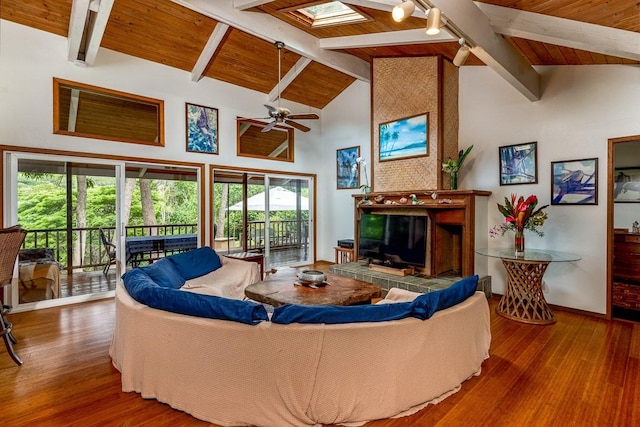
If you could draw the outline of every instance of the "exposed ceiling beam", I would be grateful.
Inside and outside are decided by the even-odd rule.
[[[230,2],[213,2],[205,0],[171,0],[174,2],[211,18],[229,25],[247,33],[270,42],[281,41],[285,43],[287,49],[329,67],[366,82],[370,81],[370,66],[368,62],[350,55],[326,50],[319,48],[317,40],[314,36],[310,35],[267,14],[259,13],[244,12],[234,9]]]
[[[76,88],[72,88],[71,91],[70,101],[69,108],[69,116],[67,126],[67,132],[76,132],[77,117],[79,102],[80,90]]]
[[[72,9],[70,17],[68,36],[68,60],[78,63],[80,65],[92,65],[95,61],[113,4],[114,0],[73,0]]]
[[[247,130],[251,127],[251,123],[250,123],[243,121],[240,124],[239,135],[238,133],[238,138],[245,134]]]
[[[472,1],[466,0],[414,0],[417,9],[422,9],[412,14],[424,16],[424,12],[432,7],[438,7],[446,18],[447,28],[457,38],[463,36],[472,47],[471,52],[505,79],[521,93],[531,101],[536,101],[540,99],[540,91],[539,76],[533,68],[517,51],[513,46],[492,30],[488,19]],[[390,12],[398,2],[397,0],[343,0],[347,3]]]
[[[490,23],[495,32],[512,37],[517,37],[577,49],[640,61],[640,33],[555,17],[482,3],[475,3],[489,19]]]
[[[114,1],[115,0],[92,0],[92,3],[99,2],[99,7],[92,31],[91,32],[87,47],[85,61],[88,65],[92,65],[95,61],[99,47],[107,25]]]
[[[72,4],[68,33],[68,61],[72,62],[77,60],[80,49],[80,47],[88,14],[90,0],[74,0]]]
[[[221,42],[229,29],[229,25],[219,22],[216,25],[191,72],[191,82],[198,82],[202,77],[204,72],[212,57],[218,48]]]
[[[539,76],[533,68],[517,50],[500,35],[496,34],[492,29],[486,15],[472,2],[468,0],[429,0],[430,6],[438,7],[447,18],[447,27],[459,36],[464,38],[471,47],[471,52],[488,66],[495,71],[529,100],[536,101],[540,99],[540,81]],[[424,7],[429,5],[423,0],[418,0]]]
[[[233,7],[238,10],[243,11],[241,10],[245,10],[265,4],[270,3],[274,0],[233,0]]]
[[[279,82],[270,92],[268,96],[269,102],[275,102],[279,97],[280,93],[286,89],[304,69],[306,67],[312,62],[309,58],[301,57],[297,62],[287,73]]]
[[[388,32],[361,35],[324,38],[319,40],[319,46],[324,49],[347,49],[386,46],[437,43],[455,41],[459,39],[444,29],[438,35],[432,36],[426,34],[425,29],[421,29],[403,30]]]
[[[288,139],[278,146],[272,152],[268,154],[268,157],[277,157],[288,148],[289,144]]]

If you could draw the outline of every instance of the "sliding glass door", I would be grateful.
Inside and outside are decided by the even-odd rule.
[[[267,270],[272,267],[301,265],[310,263],[313,256],[311,249],[313,247],[310,234],[312,220],[310,206],[310,178],[250,173],[238,171],[217,170],[213,172],[215,249],[221,254],[243,252],[263,253]]]
[[[34,308],[59,305],[62,300],[79,301],[112,294],[119,276],[117,252],[106,247],[100,237],[101,228],[112,226],[119,222],[118,180],[122,166],[117,162],[103,162],[91,159],[56,156],[44,156],[13,153],[7,155],[6,170],[8,175],[4,181],[10,183],[9,189],[5,189],[5,224],[19,224],[28,232],[19,255],[18,271],[19,281],[10,289],[12,305]],[[108,266],[112,271],[111,276],[95,277],[90,273]],[[112,233],[109,238],[118,238]]]
[[[78,302],[112,296],[119,279],[126,269],[151,263],[160,257],[199,246],[200,210],[200,168],[90,159],[68,156],[49,156],[20,153],[6,153],[5,182],[10,183],[4,190],[5,210],[4,225],[20,224],[28,232],[19,257],[18,270],[19,280],[10,288],[8,297],[14,307],[24,310]]]

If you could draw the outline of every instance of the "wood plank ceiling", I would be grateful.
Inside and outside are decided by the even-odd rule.
[[[401,23],[392,21],[389,11],[397,2],[387,0],[369,1],[344,1],[372,19],[365,23],[316,28],[311,28],[288,12],[291,8],[308,4],[309,0],[248,1],[244,0],[101,0],[114,2],[99,46],[193,73],[215,29],[224,30],[219,44],[203,68],[201,75],[268,94],[278,85],[278,53],[272,42],[288,37],[301,45],[291,49],[284,49],[282,57],[282,75],[297,67],[306,48],[299,47],[305,44],[311,53],[317,52],[320,42],[349,40],[354,36],[372,35],[425,28],[425,19],[416,15]],[[640,3],[627,0],[483,0],[475,4],[488,16],[492,28],[509,42],[529,65],[640,64]],[[387,43],[357,47],[344,46],[328,53],[329,57],[314,56],[282,91],[282,99],[322,109],[357,78],[367,79],[338,66],[334,67],[332,61],[340,62],[340,54],[369,63],[376,57],[440,55],[449,60],[453,59],[459,46],[456,38],[449,37],[437,42]],[[620,30],[624,40],[631,40],[624,53],[603,53],[601,49],[580,49],[569,43],[564,46],[546,36],[543,28],[538,35],[527,37],[527,31],[498,22],[499,14],[514,10],[529,12],[532,19],[541,13],[547,20],[553,17]],[[73,0],[2,0],[0,18],[65,37],[69,35]],[[259,28],[249,28],[256,15],[267,16],[280,24]],[[218,8],[222,16],[239,16],[249,19],[238,25],[215,18]],[[463,66],[483,65],[483,61],[472,54]],[[243,3],[253,7],[242,11]],[[74,0],[81,5],[89,0]],[[192,77],[196,82],[201,76]]]

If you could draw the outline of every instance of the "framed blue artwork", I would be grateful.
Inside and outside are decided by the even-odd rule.
[[[598,158],[551,162],[551,171],[552,175],[551,186],[551,205],[597,205],[597,186]]]
[[[189,152],[196,152],[212,154],[218,154],[218,110],[214,108],[194,104],[186,103],[186,150]]]
[[[357,160],[360,154],[360,146],[355,147],[350,147],[337,150],[336,158],[337,164],[337,189],[348,189],[359,188],[360,184],[360,175]]]
[[[385,161],[424,156],[428,156],[428,113],[427,113],[379,124],[379,161]]]
[[[531,143],[518,144],[499,147],[500,179],[500,185],[530,184],[534,184],[538,182],[537,173],[537,142],[529,142]]]

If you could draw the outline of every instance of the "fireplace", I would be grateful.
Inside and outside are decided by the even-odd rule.
[[[424,267],[417,270],[420,274],[431,277],[446,276],[465,276],[476,274],[474,263],[475,258],[476,228],[484,235],[488,233],[485,214],[476,219],[476,210],[477,198],[485,202],[490,192],[473,190],[441,191],[411,191],[418,196],[418,200],[413,203],[407,201],[407,192],[371,193],[368,200],[363,200],[363,195],[354,195],[355,207],[355,247],[359,248],[360,222],[362,215],[415,215],[427,217],[427,244]],[[380,203],[371,203],[379,195]],[[357,259],[362,258],[362,254],[357,253]],[[483,225],[479,218],[485,218]]]

